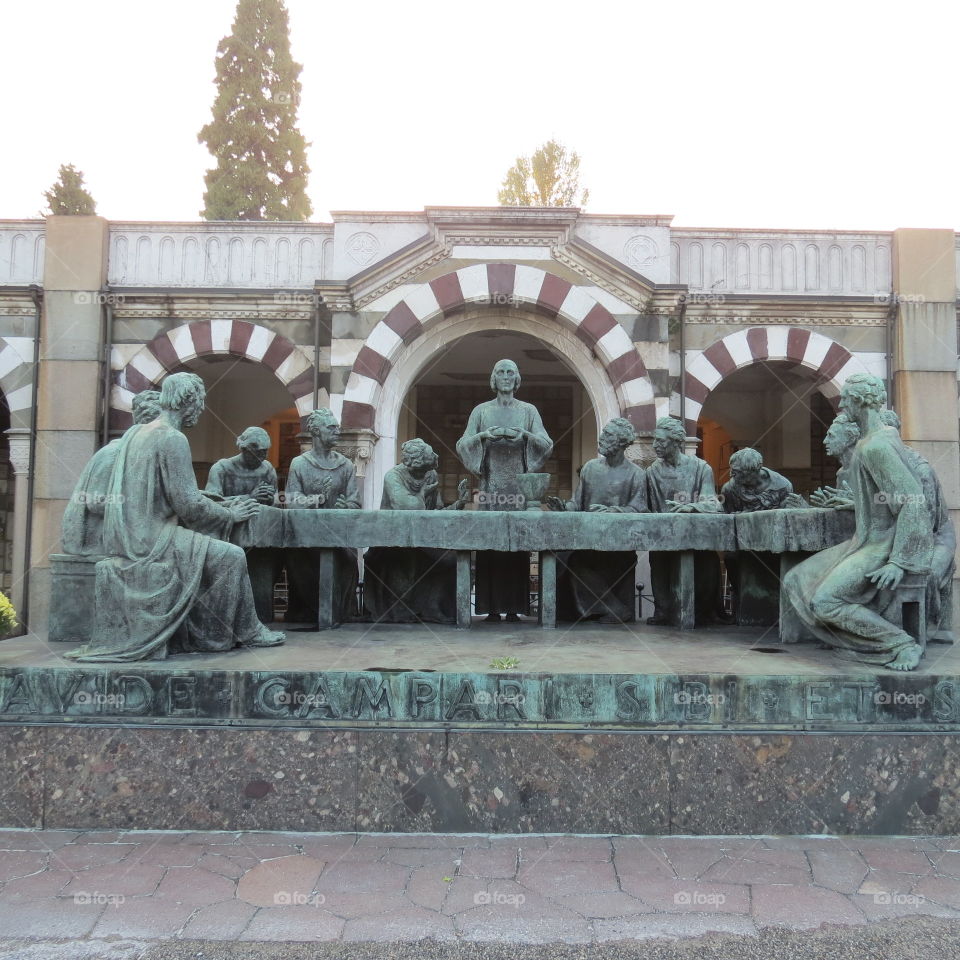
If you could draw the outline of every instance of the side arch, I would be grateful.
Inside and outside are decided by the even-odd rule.
[[[33,385],[35,374],[33,361],[34,341],[32,337],[10,337],[0,337],[0,390],[5,398],[10,412],[11,428],[30,428],[33,398]]]
[[[342,422],[345,429],[376,429],[383,387],[404,348],[425,335],[436,323],[473,305],[500,307],[528,307],[568,329],[600,358],[619,405],[619,415],[628,417],[639,431],[652,431],[657,417],[653,389],[643,362],[628,334],[590,288],[579,286],[539,268],[510,263],[488,263],[464,267],[425,283],[398,288],[402,295],[370,333],[353,364],[344,395]]]
[[[867,366],[845,347],[825,335],[795,327],[751,327],[730,334],[710,346],[687,364],[685,395],[685,426],[689,436],[695,435],[700,412],[707,398],[720,382],[738,369],[766,360],[793,362],[814,371],[820,392],[834,403],[846,379],[855,372],[871,373]]]
[[[131,404],[133,395],[143,390],[155,388],[165,377],[191,359],[211,355],[232,356],[257,362],[269,368],[288,390],[301,417],[310,411],[313,401],[314,367],[305,354],[290,340],[260,325],[240,320],[213,320],[182,324],[156,336],[136,353],[120,372],[111,395],[111,428],[124,429],[132,423]]]

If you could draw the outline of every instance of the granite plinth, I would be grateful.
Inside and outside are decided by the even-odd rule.
[[[513,734],[462,729],[450,732],[361,730],[207,729],[52,725],[33,727],[0,724],[0,770],[17,767],[26,736],[31,741],[32,789],[28,802],[18,799],[16,782],[0,781],[0,826],[76,829],[164,829],[443,832],[715,834],[801,834],[955,835],[960,833],[960,737],[955,735],[855,734],[850,735],[609,732],[525,731]]]

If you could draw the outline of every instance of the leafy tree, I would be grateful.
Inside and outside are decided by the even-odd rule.
[[[215,64],[217,92],[212,109],[213,119],[198,134],[216,160],[216,166],[206,172],[203,217],[209,220],[306,220],[313,210],[305,191],[309,169],[306,159],[307,142],[297,127],[297,113],[301,92],[299,77],[302,66],[291,58],[288,14],[283,0],[239,0],[231,34],[219,42]]]
[[[84,185],[82,171],[76,170],[72,163],[59,166],[58,179],[44,195],[52,215],[91,215],[96,213],[96,203]]]
[[[580,156],[575,152],[570,152],[556,140],[550,139],[529,157],[518,157],[515,165],[508,170],[498,195],[500,205],[519,206],[586,206],[590,191],[583,189],[578,202],[577,196],[580,192],[579,175]]]

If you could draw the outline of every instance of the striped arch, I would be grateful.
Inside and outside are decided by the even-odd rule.
[[[820,392],[834,402],[848,376],[856,372],[867,373],[872,372],[856,356],[831,338],[800,328],[771,326],[750,328],[732,333],[713,344],[687,364],[685,399],[686,430],[689,436],[695,435],[697,423],[702,407],[708,396],[721,381],[737,370],[764,360],[780,360],[796,363],[814,371]]]
[[[433,323],[472,304],[527,305],[566,324],[601,360],[615,390],[622,414],[630,419],[638,430],[652,431],[656,418],[653,391],[644,363],[627,333],[589,287],[581,287],[539,268],[503,263],[467,266],[428,282],[402,288],[404,295],[374,328],[354,361],[344,396],[342,423],[346,429],[373,428],[382,387],[402,348],[421,336]]]
[[[0,337],[0,390],[8,403],[12,427],[29,427],[31,423],[34,371],[33,361],[34,341],[31,337],[9,337]]]
[[[158,335],[133,356],[120,373],[111,397],[111,428],[124,429],[132,423],[131,404],[133,395],[143,390],[155,388],[167,374],[176,370],[186,361],[201,356],[222,355],[248,359],[268,367],[287,388],[302,417],[310,411],[313,401],[314,367],[292,341],[262,326],[239,320],[213,320],[183,324]]]

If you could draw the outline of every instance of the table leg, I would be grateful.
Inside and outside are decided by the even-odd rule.
[[[463,629],[469,628],[471,624],[471,551],[459,550],[457,556],[456,595],[457,627]]]
[[[695,585],[694,581],[695,555],[693,551],[680,551],[677,557],[676,564],[676,576],[674,585],[676,609],[676,626],[682,630],[692,630],[695,625]]]
[[[557,617],[556,562],[556,554],[551,551],[544,551],[540,553],[539,566],[540,591],[539,602],[539,617],[541,626],[551,628],[556,627]]]
[[[334,573],[335,549],[324,548],[320,550],[318,587],[319,595],[318,612],[318,626],[320,630],[330,629],[336,626],[334,604]]]

